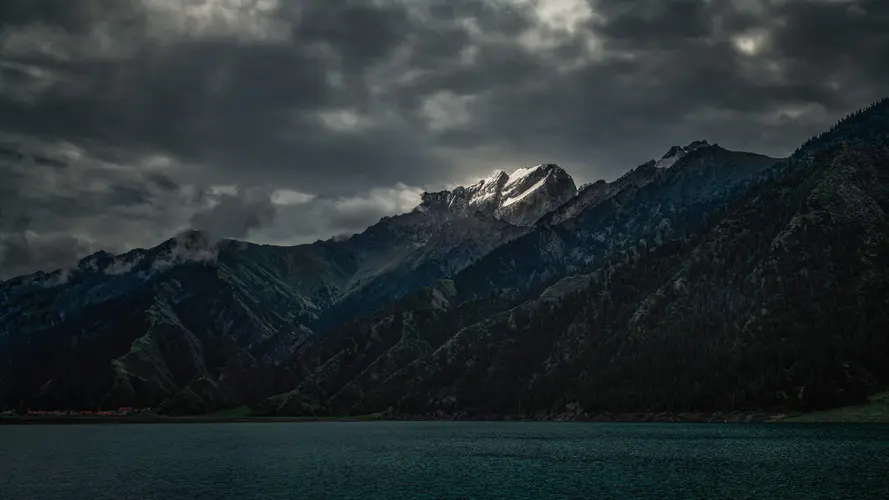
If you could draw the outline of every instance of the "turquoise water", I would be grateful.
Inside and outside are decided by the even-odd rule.
[[[208,499],[407,498],[430,499],[486,498],[521,499],[544,498],[661,499],[731,498],[746,499],[889,499],[889,426],[518,423],[343,422],[339,423],[267,423],[11,426],[0,427],[0,493],[1,498],[52,499]]]

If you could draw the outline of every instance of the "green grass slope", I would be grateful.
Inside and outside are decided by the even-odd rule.
[[[871,396],[868,403],[863,405],[841,407],[822,411],[814,412],[782,419],[782,422],[797,423],[889,423],[889,391]]]

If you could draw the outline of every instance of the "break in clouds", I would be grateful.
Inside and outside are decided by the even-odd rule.
[[[217,235],[266,243],[293,244],[358,232],[383,216],[411,210],[424,189],[443,189],[490,173],[545,162],[560,163],[579,183],[611,178],[666,151],[670,145],[705,139],[727,147],[781,156],[846,113],[882,96],[889,87],[889,2],[877,0],[173,0],[3,0],[0,9],[0,278],[64,267],[99,249],[115,252],[154,245],[187,228],[204,229]]]

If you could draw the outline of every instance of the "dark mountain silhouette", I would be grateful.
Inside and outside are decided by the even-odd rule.
[[[662,158],[643,164],[613,182],[598,181],[576,191],[569,175],[552,164],[497,174],[473,186],[424,196],[424,204],[408,214],[387,218],[350,239],[286,248],[215,239],[204,233],[186,232],[155,248],[115,256],[99,253],[82,260],[77,269],[30,275],[0,283],[0,407],[84,408],[157,405],[163,412],[193,413],[248,404],[261,414],[334,415],[384,412],[393,417],[514,415],[569,418],[604,412],[670,412],[811,409],[857,402],[889,384],[885,360],[889,350],[889,225],[889,100],[854,113],[783,160],[730,150],[702,141],[670,148]]]

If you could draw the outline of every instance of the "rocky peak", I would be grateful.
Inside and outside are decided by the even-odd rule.
[[[421,205],[417,208],[423,211],[434,209],[445,209],[448,207],[449,199],[452,194],[450,191],[444,190],[446,191],[430,192],[423,192],[421,199]]]
[[[423,194],[421,205],[415,210],[423,212],[445,212],[450,215],[463,217],[478,213],[486,216],[498,218],[515,225],[529,226],[546,213],[554,209],[574,196],[577,190],[573,180],[570,175],[556,164],[542,164],[533,167],[520,168],[509,174],[501,170],[496,171],[486,178],[469,186],[460,186],[451,191],[443,191]]]
[[[680,159],[689,153],[696,150],[708,147],[711,145],[705,140],[696,140],[683,147],[675,145],[671,147],[661,159],[655,162],[655,166],[659,168],[668,168],[672,166]]]
[[[114,259],[113,255],[103,250],[101,250],[79,260],[76,269],[87,272],[99,270],[106,266]]]
[[[584,184],[578,188],[578,192],[584,191],[588,189],[599,189],[603,188],[608,185],[608,182],[603,179],[600,179],[596,181]]]
[[[526,226],[531,225],[544,215],[553,210],[575,196],[577,192],[576,186],[570,175],[557,165],[553,164],[545,164],[527,169],[519,169],[512,174],[503,189],[502,199],[498,213],[498,217],[515,225]]]

